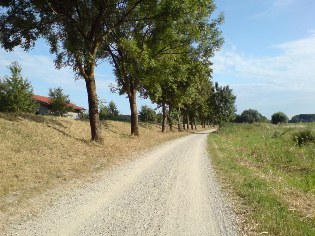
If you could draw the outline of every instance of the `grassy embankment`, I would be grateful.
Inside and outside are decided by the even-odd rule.
[[[276,235],[291,236],[307,235],[311,236],[315,235],[315,142],[309,142],[300,146],[293,136],[297,136],[300,131],[310,130],[315,135],[315,123],[309,124],[285,125],[275,126],[271,124],[228,124],[216,133],[210,134],[208,141],[209,145],[209,150],[213,163],[224,186],[234,203],[234,209],[239,219],[240,229],[244,235]]]
[[[103,134],[105,142],[101,144],[90,142],[90,133],[88,121],[77,121],[65,118],[59,118],[30,115],[21,115],[0,113],[0,192],[0,218],[4,219],[11,212],[15,212],[18,208],[29,205],[29,200],[41,193],[56,186],[71,182],[73,180],[81,180],[105,169],[128,160],[134,158],[135,154],[154,146],[162,142],[187,134],[187,132],[175,132],[161,133],[159,125],[140,124],[140,137],[134,137],[130,136],[130,127],[129,123],[109,121],[103,123]]]

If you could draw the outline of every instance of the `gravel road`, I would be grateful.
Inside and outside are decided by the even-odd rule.
[[[194,134],[172,141],[158,147],[135,160],[120,166],[106,173],[91,183],[83,185],[67,194],[48,206],[35,218],[23,223],[12,225],[7,235],[58,235],[62,236],[69,235],[204,235],[225,236],[237,234],[232,214],[225,204],[214,176],[207,153],[206,146],[208,131]]]

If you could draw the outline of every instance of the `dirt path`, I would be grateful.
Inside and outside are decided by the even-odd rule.
[[[163,145],[136,160],[119,167],[108,173],[92,183],[84,185],[72,192],[67,194],[56,202],[42,211],[37,218],[21,224],[11,225],[11,230],[7,235],[138,235],[236,235],[233,220],[224,203],[213,175],[206,149],[207,131],[181,138]]]

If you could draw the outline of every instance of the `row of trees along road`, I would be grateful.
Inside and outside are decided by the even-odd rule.
[[[113,65],[117,81],[116,89],[121,94],[127,94],[129,99],[131,114],[131,135],[139,135],[136,97],[138,92],[144,97],[148,97],[162,108],[163,114],[163,130],[165,130],[166,115],[166,106],[171,114],[174,109],[181,110],[186,114],[192,113],[197,107],[201,112],[204,101],[202,93],[207,93],[206,88],[210,88],[211,64],[210,59],[221,46],[223,42],[218,26],[223,22],[223,16],[213,17],[215,6],[213,1],[167,0],[118,0],[98,1],[92,0],[80,1],[66,0],[61,2],[52,0],[47,1],[39,0],[9,0],[0,2],[1,15],[0,20],[0,44],[7,50],[13,50],[17,45],[27,50],[32,48],[38,38],[44,38],[50,46],[50,52],[56,55],[55,64],[57,68],[68,66],[72,67],[77,78],[85,79],[88,98],[90,123],[92,140],[102,141],[101,128],[100,124],[94,71],[97,63],[103,60],[109,60]],[[172,118],[168,121],[172,124]]]

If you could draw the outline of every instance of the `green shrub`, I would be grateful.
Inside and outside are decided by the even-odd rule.
[[[314,142],[315,142],[315,134],[314,134],[309,130],[303,130],[298,132],[292,135],[294,136],[292,137],[293,141],[299,145],[300,146],[307,143]]]
[[[288,123],[288,119],[287,115],[282,112],[276,112],[278,113],[274,113],[271,118],[271,122],[274,124],[283,123]]]

